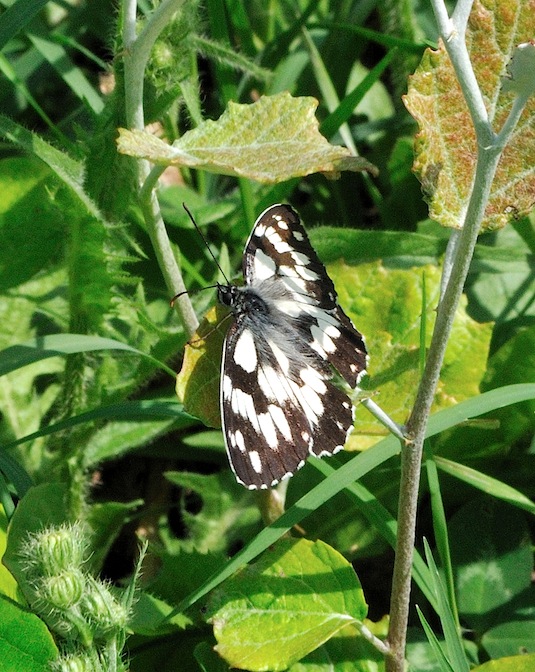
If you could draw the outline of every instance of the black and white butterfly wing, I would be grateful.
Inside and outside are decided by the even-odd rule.
[[[243,264],[245,287],[220,286],[219,299],[234,311],[235,320],[229,329],[224,348],[221,379],[221,405],[222,421],[229,460],[238,480],[251,489],[269,487],[290,476],[303,465],[308,455],[330,455],[342,448],[353,427],[353,408],[348,396],[331,382],[333,365],[351,386],[355,387],[366,363],[366,350],[361,336],[338,305],[334,287],[311,245],[297,215],[289,206],[278,205],[270,207],[258,218],[245,249]]]
[[[268,278],[275,278],[284,284],[290,295],[287,300],[279,301],[278,306],[290,316],[297,316],[302,325],[302,334],[322,358],[335,367],[351,387],[355,387],[365,371],[367,362],[367,352],[363,338],[337,303],[337,296],[333,283],[312,246],[296,212],[290,206],[278,204],[266,209],[257,220],[245,248],[243,263],[243,272],[246,283],[253,286]]]

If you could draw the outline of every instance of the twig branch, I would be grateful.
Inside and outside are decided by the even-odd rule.
[[[475,129],[477,144],[477,163],[471,195],[461,230],[453,234],[448,249],[448,262],[445,270],[434,330],[426,364],[418,389],[414,406],[407,425],[407,434],[411,441],[402,452],[398,532],[392,590],[389,637],[390,653],[387,657],[386,668],[388,672],[403,672],[405,663],[404,657],[409,606],[412,561],[415,538],[416,517],[423,445],[432,403],[435,395],[440,373],[456,310],[463,290],[497,166],[503,149],[510,137],[514,127],[513,123],[506,123],[498,136],[492,129],[472,67],[465,42],[466,22],[472,1],[461,0],[454,14],[454,20],[449,20],[442,0],[432,0],[435,13],[444,43],[464,95]],[[521,112],[515,104],[510,116],[517,123]]]
[[[136,34],[137,0],[124,0],[123,9],[123,28],[125,88],[125,106],[127,125],[131,128],[144,129],[143,90],[145,69],[153,46],[159,35],[182,5],[184,0],[164,0],[146,21],[139,35]],[[151,173],[151,164],[145,160],[138,160],[138,166],[140,190],[139,195],[140,203],[150,239],[170,297],[181,294],[175,305],[188,337],[194,333],[198,325],[198,321],[187,293],[180,269],[177,263],[167,234],[154,188],[156,184],[157,171]]]
[[[403,427],[399,425],[391,418],[370,398],[365,398],[360,401],[361,404],[395,436],[404,444],[406,441],[406,435]]]

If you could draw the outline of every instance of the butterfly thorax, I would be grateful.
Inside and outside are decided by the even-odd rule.
[[[250,331],[254,338],[254,345],[262,360],[267,364],[278,367],[273,349],[283,354],[288,363],[286,374],[290,379],[294,379],[302,369],[312,364],[326,378],[331,378],[329,365],[313,350],[303,334],[302,318],[290,315],[280,308],[291,297],[291,293],[279,283],[276,277],[254,282],[250,286],[222,285],[218,286],[218,299],[234,313],[237,329]]]
[[[241,287],[234,285],[218,285],[218,298],[221,303],[229,308],[235,315],[237,320],[257,324],[260,328],[264,325],[270,324],[271,320],[270,315],[272,311],[267,301],[254,289],[250,287]]]

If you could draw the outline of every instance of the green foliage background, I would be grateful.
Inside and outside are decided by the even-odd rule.
[[[45,670],[58,651],[44,622],[24,609],[24,569],[17,560],[17,539],[47,524],[79,519],[89,532],[91,571],[119,584],[135,570],[139,533],[151,542],[131,620],[127,651],[131,670],[226,670],[254,650],[244,669],[381,670],[382,659],[354,624],[368,616],[367,627],[380,638],[386,633],[399,474],[399,447],[360,405],[349,449],[330,461],[307,464],[289,483],[281,530],[287,523],[295,540],[280,542],[281,566],[263,558],[207,597],[204,588],[222,581],[225,563],[247,548],[251,560],[284,533],[264,528],[258,497],[236,484],[229,470],[217,421],[217,346],[203,375],[191,378],[195,402],[176,398],[174,373],[180,370],[188,335],[173,311],[138,200],[136,159],[117,153],[118,128],[126,126],[121,17],[115,2],[29,3],[18,0],[0,14],[0,482],[3,510],[0,546],[12,574],[0,567],[0,622],[0,649],[9,670]],[[270,184],[203,170],[169,168],[161,178],[158,195],[171,244],[189,290],[217,283],[218,271],[181,206],[187,203],[227,275],[235,276],[254,217],[270,203],[289,201],[298,209],[336,285],[342,305],[366,337],[370,353],[370,374],[363,386],[398,423],[407,420],[419,376],[422,350],[429,343],[448,232],[430,219],[412,168],[415,124],[400,100],[427,44],[437,41],[431,10],[425,3],[285,2],[196,2],[189,0],[157,41],[148,65],[144,94],[145,120],[170,144],[207,119],[218,119],[231,101],[249,105],[261,95],[315,96],[319,101],[316,117],[325,136],[334,146],[353,142],[361,155],[379,169],[378,176],[346,171],[334,182],[317,173]],[[463,643],[472,663],[535,652],[535,614],[532,572],[535,379],[535,238],[532,216],[524,216],[497,231],[481,235],[449,347],[434,408],[437,429],[429,439],[426,478],[422,486],[417,550],[423,553],[423,536],[430,540],[457,595],[460,621],[470,632]],[[289,575],[286,632],[296,646],[278,645],[276,623],[262,592],[281,590],[270,583],[277,571]],[[357,575],[320,605],[334,619],[321,631],[306,595],[319,599],[318,573],[329,570],[345,578],[351,562]],[[419,555],[415,567],[416,599],[438,637],[443,637],[430,579]],[[414,612],[408,654],[413,669],[441,669]],[[191,294],[197,315],[202,316],[213,302],[213,292]],[[255,161],[272,170],[276,162],[260,147]],[[154,9],[147,0],[139,3],[140,26]],[[239,622],[251,603],[259,620]],[[437,487],[445,518],[437,519]],[[441,545],[448,529],[451,553]],[[293,506],[308,496],[309,509]]]

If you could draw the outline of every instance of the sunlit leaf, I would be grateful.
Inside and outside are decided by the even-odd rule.
[[[46,672],[51,669],[51,663],[59,655],[52,636],[45,624],[34,614],[4,598],[0,597],[0,649],[1,667],[4,672]]]
[[[374,167],[361,157],[354,157],[346,147],[331,145],[319,132],[315,112],[318,102],[310,97],[293,98],[287,91],[273,96],[264,96],[254,104],[246,105],[230,102],[227,109],[217,121],[207,120],[194,129],[187,132],[171,145],[144,131],[120,129],[118,141],[119,152],[161,164],[194,167],[217,173],[246,177],[265,183],[276,183],[295,177],[321,172],[335,178],[341,171],[375,171]]]
[[[257,562],[238,573],[213,594],[208,613],[218,643],[216,649],[231,666],[252,671],[263,670],[283,670],[322,644],[347,625],[366,616],[367,608],[359,581],[351,565],[336,551],[322,542],[288,539],[280,542]]]
[[[198,331],[192,338],[185,348],[183,363],[181,370],[177,377],[176,390],[178,398],[183,402],[185,411],[199,418],[207,425],[213,427],[221,427],[219,404],[219,379],[224,336],[229,325],[228,319],[224,321],[224,316],[228,313],[222,307],[218,306],[208,312]]]
[[[370,379],[364,383],[383,409],[399,423],[405,422],[413,401],[419,377],[419,339],[423,272],[426,278],[427,294],[426,313],[428,346],[434,322],[439,289],[440,271],[436,266],[400,270],[386,268],[379,262],[350,266],[343,262],[328,264],[328,271],[335,284],[341,305],[365,337],[370,357],[369,369]],[[183,366],[177,380],[177,394],[184,404],[184,410],[199,418],[209,426],[219,427],[219,373],[223,338],[228,326],[223,317],[227,313],[219,307],[209,313],[199,332],[202,336],[195,335],[186,348]],[[484,374],[492,330],[492,324],[478,324],[467,315],[463,298],[455,320],[433,408],[438,410],[478,394],[480,382]],[[350,438],[349,447],[361,449],[375,444],[387,431],[366,411],[358,406],[356,428]]]
[[[469,113],[443,43],[436,51],[428,49],[411,81],[405,102],[409,110],[418,122],[420,130],[416,138],[414,168],[421,182],[430,210],[430,216],[445,226],[460,228],[462,224],[472,186],[477,154],[475,134]],[[474,3],[467,32],[467,43],[475,74],[486,104],[490,122],[495,132],[499,132],[511,108],[515,92],[502,90],[503,74],[512,54],[512,47],[531,40],[535,32],[535,0],[479,0]],[[497,169],[490,198],[482,225],[483,230],[501,228],[514,217],[519,217],[529,212],[535,201],[535,134],[533,128],[535,113],[535,97],[528,102],[515,133],[505,150]]]

